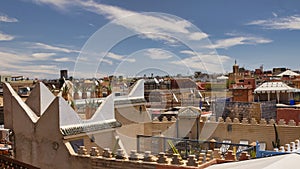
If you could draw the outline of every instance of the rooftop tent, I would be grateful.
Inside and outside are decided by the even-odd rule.
[[[294,72],[290,70],[287,70],[277,75],[278,76],[280,77],[285,76],[299,76],[299,74]]]
[[[281,92],[292,92],[296,91],[296,89],[289,86],[282,82],[265,82],[254,90],[254,93],[265,93],[272,92],[270,93]]]
[[[290,101],[293,97],[293,93],[297,92],[297,89],[293,88],[282,82],[265,82],[254,90],[255,98],[257,95],[257,99],[261,101],[266,101],[277,100],[277,103],[281,103],[285,102],[286,103]]]
[[[218,77],[217,76],[217,80],[227,80],[228,78],[229,77],[223,75]]]

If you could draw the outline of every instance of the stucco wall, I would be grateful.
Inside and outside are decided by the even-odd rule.
[[[265,124],[233,123],[219,122],[221,123],[213,122],[205,122],[201,124],[200,135],[200,140],[205,140],[216,139],[217,141],[230,140],[234,143],[238,143],[242,140],[248,140],[249,143],[257,141],[264,142],[266,143],[266,149],[273,150],[272,141],[275,141],[275,134],[273,125],[269,124]],[[277,128],[281,145],[283,145],[292,141],[299,138],[300,126],[277,125]]]

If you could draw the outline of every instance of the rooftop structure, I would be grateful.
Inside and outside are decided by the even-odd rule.
[[[278,76],[280,77],[285,76],[299,76],[299,74],[294,72],[290,70],[287,70],[277,75]]]
[[[260,101],[265,101],[276,100],[278,104],[279,103],[283,103],[288,104],[291,99],[293,99],[293,93],[298,92],[299,90],[295,88],[293,88],[282,82],[265,82],[254,90],[255,97],[254,95],[255,100]]]
[[[79,117],[75,112],[61,96],[56,97],[41,83],[39,83],[25,102],[20,98],[8,83],[4,84],[5,124],[5,128],[12,130],[14,134],[12,137],[12,146],[14,151],[15,159],[34,166],[42,168],[109,168],[117,168],[121,166],[125,168],[144,168],[177,167],[185,168],[190,167],[206,167],[209,165],[220,163],[212,154],[213,149],[200,149],[198,153],[199,158],[194,154],[187,155],[185,160],[180,159],[181,155],[176,154],[174,147],[181,142],[161,142],[162,140],[153,141],[149,143],[150,148],[142,152],[135,151],[138,144],[137,135],[162,136],[181,139],[184,138],[190,138],[196,140],[209,140],[214,139],[220,142],[228,139],[233,143],[238,143],[242,139],[246,139],[248,143],[259,140],[265,143],[267,149],[271,149],[270,145],[273,138],[273,124],[276,120],[269,120],[269,123],[262,119],[258,121],[255,119],[239,121],[238,119],[231,120],[230,118],[222,121],[222,118],[217,122],[212,119],[208,120],[207,117],[201,117],[201,110],[193,107],[185,107],[178,110],[178,117],[172,117],[171,121],[166,120],[165,118],[161,121],[152,121],[147,113],[143,100],[143,80],[136,82],[136,85],[127,96],[116,96],[112,94],[102,101],[101,105],[90,119],[85,120]],[[282,120],[278,122],[278,129],[280,140],[285,143],[299,137],[299,128],[295,122],[286,122]],[[232,150],[233,144],[229,144],[224,152],[221,160],[230,161],[234,161],[238,158]],[[169,159],[165,153],[157,152],[150,153],[156,148],[162,148],[161,151],[173,150],[173,154]],[[220,149],[215,152],[217,157],[221,149]],[[247,152],[243,157],[249,159]],[[201,150],[206,152],[201,155]],[[258,131],[266,131],[266,133],[262,133]],[[215,148],[220,148],[217,144]]]

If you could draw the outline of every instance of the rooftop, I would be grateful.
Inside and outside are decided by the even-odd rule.
[[[273,92],[271,93],[280,92],[293,92],[297,89],[291,87],[286,84],[282,82],[265,82],[254,90],[255,93],[260,93]]]

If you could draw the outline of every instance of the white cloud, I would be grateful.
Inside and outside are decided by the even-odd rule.
[[[101,61],[110,65],[112,65],[114,63],[110,60],[106,59],[102,59]]]
[[[0,41],[9,41],[14,39],[15,37],[11,35],[5,34],[0,32]]]
[[[132,63],[136,61],[134,58],[129,58],[126,56],[117,54],[110,52],[105,55],[109,58],[119,61],[123,61],[130,62]],[[113,64],[113,62],[107,59],[105,59],[101,60],[111,65]]]
[[[232,60],[229,56],[213,54],[205,54],[195,53],[194,51],[184,50],[180,52],[180,53],[189,55],[190,57],[185,58],[178,61],[174,61],[170,63],[172,63],[179,66],[184,64],[192,69],[198,70],[202,70],[210,73],[221,72],[223,72],[223,64],[231,60]]]
[[[45,60],[59,62],[74,62],[74,60],[73,60],[69,57],[52,58],[50,57],[57,55],[56,53],[35,53],[31,55],[35,58],[37,59],[35,60]]]
[[[209,48],[222,48],[227,49],[227,48],[239,45],[251,45],[260,44],[271,43],[272,41],[272,40],[260,37],[250,36],[239,36],[235,37],[232,37],[225,39],[218,40],[211,45],[207,46]]]
[[[53,59],[54,61],[59,62],[74,62],[74,61],[67,57],[63,57],[61,58],[57,58]]]
[[[139,37],[143,39],[147,38],[150,39],[160,41],[164,41],[168,43],[166,44],[176,44],[177,42],[177,40],[173,37],[161,34],[153,33],[142,33]]]
[[[23,75],[30,78],[35,77],[42,78],[49,77],[53,77],[53,75],[55,75],[59,74],[59,72],[60,68],[56,65],[51,64],[50,62],[45,62],[47,61],[47,57],[51,57],[52,54],[48,54],[38,53],[30,54],[20,53],[6,52],[0,51],[1,64],[0,71],[1,73],[5,72],[6,74],[19,75]],[[45,60],[42,65],[41,62],[36,62],[41,60]],[[53,59],[48,59],[51,60]]]
[[[18,22],[18,19],[9,17],[6,15],[0,15],[0,22]]]
[[[22,67],[24,68],[20,68],[20,72],[36,73],[40,73],[53,74],[58,74],[59,70],[59,68],[57,66],[53,65],[37,65],[31,66],[33,65],[28,65],[26,66],[26,65]]]
[[[25,55],[13,53],[5,52],[1,52],[0,50],[1,66],[3,68],[13,68],[17,65],[24,62],[29,61],[32,57]]]
[[[201,32],[193,32],[195,33],[191,33],[189,36],[190,39],[193,40],[200,40],[208,37],[208,34]]]
[[[70,53],[79,53],[79,51],[75,50],[62,47],[54,46],[43,43],[36,43],[31,47],[34,48],[47,50],[59,52]]]
[[[280,18],[276,16],[275,17],[275,18],[263,20],[255,20],[248,23],[246,24],[249,25],[256,25],[261,26],[266,29],[275,29],[282,30],[280,29],[295,30],[300,30],[300,15],[295,15],[291,16],[283,17]]]
[[[68,0],[34,0],[32,1],[38,4],[47,4],[52,5],[54,6],[62,9],[66,7],[67,4],[70,4],[70,1]],[[73,0],[75,1],[77,0]]]
[[[189,40],[201,40],[209,36],[205,33],[196,31],[192,24],[188,21],[176,18],[172,16],[164,15],[149,15],[128,10],[118,7],[99,3],[92,0],[87,1],[83,0],[76,0],[72,1],[62,0],[34,0],[34,2],[42,3],[46,4],[50,4],[59,8],[67,10],[67,6],[77,6],[91,12],[104,16],[108,19],[112,21],[116,24],[122,26],[126,28],[134,31],[150,39],[159,40],[164,40],[172,43],[175,41],[171,37],[181,34],[181,37],[187,38]],[[131,17],[129,19],[114,20],[117,19],[123,18],[125,17]],[[166,36],[160,36],[164,34]]]
[[[32,56],[37,59],[47,59],[52,56],[56,55],[56,53],[33,53]]]
[[[91,23],[87,24],[92,27],[95,27],[95,25]]]
[[[113,59],[118,60],[120,61],[124,59],[124,56],[120,55],[110,52],[106,55],[106,56]]]
[[[272,14],[274,17],[278,17],[278,15],[274,12],[272,12]]]
[[[189,50],[184,50],[179,52],[183,54],[193,55],[197,55],[197,53],[193,51]]]
[[[132,63],[136,62],[136,59],[134,58],[126,58],[125,62],[126,61]]]
[[[152,59],[160,60],[172,58],[173,57],[171,53],[161,49],[156,48],[153,48],[145,50],[145,55],[151,58]]]

